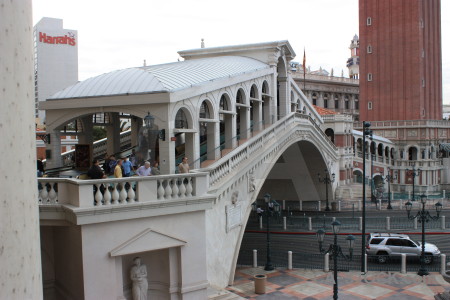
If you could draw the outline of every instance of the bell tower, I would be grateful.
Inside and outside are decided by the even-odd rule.
[[[353,79],[359,79],[359,65],[360,61],[359,56],[359,39],[358,35],[355,34],[355,35],[351,41],[350,47],[349,48],[351,52],[351,56],[347,61],[347,67],[349,71],[349,77]]]

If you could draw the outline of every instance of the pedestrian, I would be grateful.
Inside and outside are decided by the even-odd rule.
[[[104,172],[102,170],[99,164],[99,160],[98,159],[94,159],[91,168],[88,170],[87,175],[88,175],[90,179],[101,179],[106,178],[106,176]]]
[[[105,174],[109,175],[111,172],[109,164],[110,162],[110,154],[109,156],[106,152],[105,156],[105,160],[103,165],[103,169],[105,173]]]
[[[151,162],[145,161],[143,166],[139,167],[136,172],[137,175],[140,176],[150,176],[151,174],[151,170],[150,163]]]
[[[129,159],[131,163],[133,171],[135,171],[137,168],[137,161],[135,149],[133,148],[131,153],[129,157]]]
[[[151,169],[151,174],[154,175],[160,175],[159,162],[157,161],[155,161],[153,167]]]
[[[188,158],[187,157],[183,157],[182,162],[180,163],[178,167],[179,171],[179,173],[189,173],[190,169],[189,165],[187,161],[188,161]]]
[[[115,170],[115,168],[118,162],[115,157],[116,156],[112,155],[109,158],[109,170],[110,174],[114,174]]]
[[[122,164],[123,172],[124,173],[123,176],[126,177],[130,177],[131,175],[132,167],[132,163],[130,162],[128,157],[125,157],[123,160]]]
[[[44,170],[44,165],[42,159],[40,158],[41,159],[37,159],[37,175],[38,177],[42,177],[43,176],[45,171]]]
[[[259,218],[261,218],[264,211],[263,209],[262,209],[258,206],[256,211]]]
[[[123,163],[122,159],[118,159],[116,162],[116,164],[114,170],[114,177],[117,178],[121,178],[123,177],[122,168],[122,163]]]

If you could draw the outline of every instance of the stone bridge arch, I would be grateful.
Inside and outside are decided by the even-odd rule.
[[[212,209],[207,211],[207,245],[208,277],[211,283],[218,286],[225,286],[232,283],[241,244],[246,225],[252,209],[251,204],[262,195],[267,192],[271,193],[276,200],[303,200],[325,200],[325,186],[317,180],[317,174],[327,169],[329,174],[337,173],[338,164],[335,149],[325,136],[313,130],[297,130],[293,128],[281,134],[274,134],[272,143],[266,144],[259,151],[252,154],[233,171],[214,188],[217,198],[216,203]],[[240,228],[229,228],[229,220],[224,213],[234,207],[238,207],[241,215]],[[280,190],[275,191],[274,182],[283,182],[284,187],[289,187],[289,194],[284,195],[278,194]],[[329,199],[333,199],[332,195],[335,187],[329,187]],[[293,195],[297,195],[297,199],[288,199]],[[214,183],[214,178],[209,180]]]

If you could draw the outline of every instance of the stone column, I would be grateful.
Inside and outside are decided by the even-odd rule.
[[[262,103],[260,102],[254,101],[253,104],[253,130],[254,132],[259,131],[262,129]]]
[[[281,118],[287,115],[290,111],[290,97],[289,86],[287,83],[287,79],[288,78],[279,76],[278,78],[279,88],[279,100],[278,98],[279,112],[280,116],[277,118]]]
[[[142,124],[143,120],[141,118],[137,117],[132,117],[131,120],[131,147],[134,148],[138,143],[138,135],[143,123]]]
[[[110,117],[111,123],[106,126],[107,134],[107,153],[110,155],[115,154],[120,152],[120,121],[119,114],[117,113],[110,113],[111,117],[111,119]]]
[[[61,134],[59,130],[53,130],[50,128],[48,128],[47,132],[50,136],[50,143],[46,143],[46,169],[58,168],[63,166],[63,163],[61,155]]]
[[[0,146],[4,150],[0,162],[0,168],[3,172],[0,193],[0,236],[1,244],[0,299],[43,299],[42,289],[39,217],[36,175],[36,143],[34,117],[34,86],[32,5],[30,0],[16,1],[0,0],[0,51],[1,55],[0,64],[0,71],[2,75],[0,82],[0,131],[2,135]],[[13,161],[16,167],[10,167]]]
[[[218,158],[220,154],[219,144],[220,142],[220,135],[218,123],[212,122],[207,124],[207,159],[210,160],[214,160]]]
[[[323,93],[321,92],[318,93],[317,106],[322,107],[324,107]]]

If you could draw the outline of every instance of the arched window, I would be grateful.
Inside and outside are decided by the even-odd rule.
[[[324,108],[328,108],[328,94],[324,94],[324,98],[323,96],[324,102]]]
[[[314,93],[312,95],[312,103],[313,105],[317,105],[317,95],[318,94]]]
[[[206,101],[203,101],[200,108],[200,112],[199,117],[201,118],[210,119],[211,117],[209,110],[209,108]]]
[[[418,158],[417,153],[418,155],[418,151],[416,147],[410,147],[408,150],[408,160],[417,160]]]

